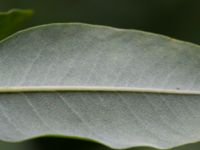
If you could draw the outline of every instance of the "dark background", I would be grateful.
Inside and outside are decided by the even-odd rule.
[[[13,8],[32,8],[36,12],[28,26],[30,26],[48,23],[57,22],[81,22],[95,24],[106,25],[123,28],[129,28],[136,29],[158,33],[168,35],[175,38],[200,44],[200,0],[0,0],[0,11],[7,10]]]
[[[18,8],[33,9],[35,13],[33,17],[27,25],[23,28],[37,25],[55,22],[81,22],[93,24],[112,26],[122,28],[137,29],[167,35],[175,38],[200,44],[200,0],[0,0],[0,11],[6,11],[12,8]],[[86,150],[110,150],[105,147],[98,144],[83,141],[58,138],[41,138],[34,140],[18,144],[12,144],[0,143],[0,147],[2,144],[5,148],[1,150],[24,150],[31,146],[32,149],[43,150],[59,149]],[[200,150],[200,144],[195,144],[193,145],[184,146],[175,150]],[[147,150],[146,148],[142,148],[139,150]]]

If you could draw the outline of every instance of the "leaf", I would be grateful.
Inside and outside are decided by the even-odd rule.
[[[26,10],[12,9],[12,10],[5,12],[0,12],[0,40],[10,35],[15,32],[16,32],[16,31],[22,23],[23,23],[29,18],[32,16],[33,12],[32,10]]]
[[[200,81],[199,77],[200,73],[200,46],[176,40],[163,36],[135,30],[125,30],[101,26],[72,23],[68,24],[53,24],[36,27],[23,31],[19,32],[8,39],[4,40],[0,43],[0,140],[11,142],[19,141],[42,136],[52,135],[90,140],[102,143],[113,148],[126,148],[140,146],[148,146],[158,148],[170,148],[189,143],[200,141]]]

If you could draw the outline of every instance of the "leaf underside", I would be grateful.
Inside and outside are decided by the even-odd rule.
[[[159,35],[133,30],[125,30],[99,26],[74,23],[67,24],[53,24],[36,27],[20,32],[5,40],[0,43],[0,139],[4,141],[14,142],[42,136],[51,135],[88,139],[99,142],[113,148],[127,148],[139,146],[149,146],[159,148],[169,148],[178,146],[184,144],[200,141],[200,79],[198,78],[200,74],[200,47],[192,44],[183,42]]]

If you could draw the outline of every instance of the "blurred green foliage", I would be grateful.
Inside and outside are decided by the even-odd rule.
[[[68,150],[113,150],[109,148],[102,145],[90,142],[77,140],[61,138],[41,138],[36,140],[37,141],[41,148],[41,149],[38,150],[54,150],[58,148],[62,147],[62,149],[66,150],[70,149]],[[186,145],[176,148],[170,149],[173,150],[199,150],[200,148],[200,143],[195,143],[197,144],[190,144]],[[128,150],[157,150],[153,148],[141,147],[137,147],[139,148],[135,148],[127,149]]]
[[[0,11],[6,11],[13,8],[32,9],[36,12],[33,18],[24,28],[47,23],[58,22],[80,22],[94,24],[105,25],[123,28],[136,29],[158,33],[166,35],[183,40],[195,43],[200,44],[200,0],[135,0],[0,0]],[[111,150],[103,145],[78,140],[54,138],[40,138],[37,139],[16,144],[4,143],[0,142],[0,150],[23,150],[27,149],[32,150],[32,149],[43,150],[59,149],[88,150]],[[173,149],[174,150],[200,150],[200,143],[197,144],[192,144]],[[134,148],[133,150],[154,150],[150,148]],[[0,35],[0,38],[4,36],[6,35]],[[0,30],[3,29],[0,25]],[[14,26],[14,23],[10,24]]]
[[[56,138],[50,137],[52,138],[44,137],[43,138],[39,138],[34,140],[27,141],[20,143],[6,143],[0,142],[0,149],[3,150],[62,150],[60,149],[65,150],[113,150],[105,146],[87,141],[78,140],[63,138]],[[200,143],[195,143],[197,144],[190,144],[186,145],[176,148],[170,149],[173,150],[199,150],[200,148]],[[153,148],[141,147],[137,147],[139,148],[135,148],[127,149],[128,150],[157,150]]]
[[[0,150],[39,150],[39,146],[33,142],[31,141],[30,141],[19,143],[15,144],[17,143],[9,143],[1,142],[0,140]]]
[[[22,10],[12,9],[12,10],[5,12],[0,12],[0,40],[1,40],[6,37],[18,30],[20,29],[22,23],[23,24],[28,19],[32,16],[33,13],[32,10]]]

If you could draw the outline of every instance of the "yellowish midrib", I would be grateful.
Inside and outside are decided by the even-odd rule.
[[[0,87],[0,93],[9,93],[28,92],[61,92],[74,91],[97,92],[127,92],[148,93],[173,94],[189,94],[200,95],[200,91],[185,90],[167,89],[146,88],[142,88],[126,87],[120,87],[102,86],[13,86],[11,87]]]

